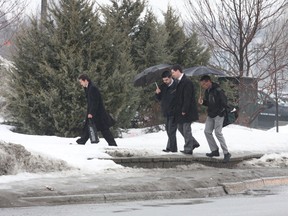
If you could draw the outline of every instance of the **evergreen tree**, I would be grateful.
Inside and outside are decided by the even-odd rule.
[[[168,36],[166,43],[166,48],[168,51],[169,55],[171,55],[172,61],[174,63],[180,64],[184,67],[190,67],[198,65],[207,65],[208,61],[210,57],[209,50],[203,45],[199,41],[197,36],[194,32],[190,35],[185,34],[185,30],[183,26],[180,25],[180,17],[176,15],[175,10],[169,6],[166,13],[164,13],[165,22],[164,23]]]
[[[143,19],[139,24],[135,33],[132,37],[132,41],[133,45],[131,56],[133,57],[133,61],[137,69],[142,70],[153,65],[164,63],[170,63],[171,59],[170,55],[167,54],[167,50],[165,46],[168,36],[166,31],[163,25],[159,24],[155,16],[151,10],[148,10]]]
[[[152,12],[148,11],[144,19],[139,26],[139,30],[135,36],[133,53],[134,61],[139,69],[140,68],[139,72],[144,69],[150,66],[162,63],[180,64],[184,67],[191,67],[197,65],[206,65],[209,59],[209,54],[208,49],[199,42],[196,34],[188,35],[185,34],[184,27],[180,25],[180,21],[179,16],[176,15],[174,9],[168,6],[167,11],[164,15],[165,20],[164,24],[158,23]],[[143,126],[157,125],[163,122],[159,115],[160,110],[159,105],[154,98],[155,85],[146,86],[139,94],[141,95],[141,100],[138,109],[140,121],[146,123]],[[163,81],[159,78],[159,84]],[[145,119],[149,119],[149,122],[145,122]]]
[[[83,91],[78,82],[77,78],[80,73],[87,73],[99,88],[102,93],[107,110],[116,118],[118,127],[130,127],[130,121],[135,115],[137,111],[151,123],[158,124],[159,108],[154,100],[154,94],[155,86],[152,85],[144,89],[132,87],[135,75],[147,67],[162,63],[179,63],[185,66],[205,61],[205,50],[198,42],[196,35],[189,37],[184,34],[184,29],[179,25],[177,17],[171,13],[166,19],[165,24],[159,24],[152,12],[148,10],[143,20],[141,16],[145,8],[145,0],[111,0],[112,5],[106,5],[95,11],[94,5],[88,0],[59,0],[58,4],[52,4],[45,22],[32,19],[31,27],[21,32],[16,41],[17,51],[14,57],[15,68],[11,76],[11,87],[13,91],[8,102],[11,114],[22,129],[29,133],[65,136],[77,136],[82,128],[82,122],[85,117],[86,103]]]
[[[122,127],[130,127],[131,120],[135,114],[139,98],[138,90],[133,87],[133,79],[136,74],[133,58],[131,56],[132,42],[131,38],[135,34],[135,30],[139,24],[140,16],[144,9],[144,1],[140,0],[133,1],[131,0],[124,0],[120,3],[115,0],[111,0],[113,6],[108,6],[102,7],[102,11],[104,18],[103,31],[103,35],[105,39],[102,44],[102,50],[103,52],[101,58],[104,64],[99,67],[100,76],[98,82],[100,87],[103,91],[105,98],[109,99],[106,103],[112,113],[116,116],[118,125]]]
[[[21,32],[21,36],[18,36],[16,40],[17,52],[17,56],[14,57],[15,70],[10,75],[12,76],[10,85],[12,94],[8,99],[10,113],[17,123],[21,124],[23,130],[32,133],[40,133],[42,125],[40,121],[44,116],[47,121],[47,129],[46,127],[47,134],[52,133],[50,126],[51,120],[46,111],[44,103],[42,103],[42,93],[42,89],[46,89],[46,82],[47,76],[43,77],[40,71],[40,67],[38,63],[42,61],[43,52],[42,51],[45,45],[45,36],[42,36],[38,29],[38,23],[34,20],[29,30]]]
[[[52,135],[71,136],[79,135],[82,126],[81,123],[84,118],[85,108],[85,103],[82,90],[78,82],[77,77],[81,73],[93,74],[97,65],[96,60],[98,56],[97,49],[97,41],[100,37],[98,17],[93,11],[93,5],[90,5],[87,0],[60,0],[58,5],[54,4],[50,10],[50,17],[45,24],[44,28],[34,21],[32,27],[18,37],[17,43],[18,51],[14,59],[15,65],[17,69],[13,75],[13,87],[16,87],[13,96],[10,101],[10,105],[12,114],[17,122],[21,122],[26,130],[32,133]]]
[[[138,72],[140,72],[146,68],[155,65],[163,63],[169,63],[171,59],[167,52],[165,45],[168,37],[166,32],[164,26],[159,23],[156,18],[152,11],[148,10],[144,18],[140,23],[136,32],[132,37],[133,43],[132,55],[136,68],[138,68]],[[155,85],[150,85],[143,88],[139,93],[141,100],[140,100],[138,109],[139,115],[139,121],[143,123],[142,127],[143,126],[148,126],[157,125],[162,123],[162,117],[159,104],[155,99],[154,93],[156,88]],[[159,86],[162,81],[160,76],[158,82]]]
[[[171,57],[171,62],[174,63],[181,64],[181,62],[179,62],[179,55],[181,55],[181,51],[186,37],[182,26],[180,26],[180,17],[175,14],[176,13],[174,9],[170,6],[168,6],[167,11],[167,12],[163,14],[164,16],[164,24],[168,37],[166,41],[166,45],[167,51]]]
[[[194,66],[207,65],[209,61],[210,57],[210,53],[208,48],[206,47],[200,42],[196,33],[192,33],[191,35],[187,35],[184,42],[179,50],[178,60],[177,61],[182,65],[185,67],[190,67]]]

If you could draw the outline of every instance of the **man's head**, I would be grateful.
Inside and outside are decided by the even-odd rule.
[[[201,87],[205,89],[209,89],[211,87],[212,83],[210,76],[206,75],[203,75],[200,79],[200,83]]]
[[[171,68],[172,77],[176,79],[180,78],[182,74],[183,73],[182,68],[181,66],[177,64],[178,65],[173,65]]]
[[[172,75],[170,71],[164,71],[161,76],[162,77],[162,81],[166,84],[168,85],[171,84],[172,80]]]
[[[87,88],[89,84],[90,80],[91,79],[87,76],[89,75],[83,74],[81,74],[78,78],[79,81],[81,86],[86,87]]]

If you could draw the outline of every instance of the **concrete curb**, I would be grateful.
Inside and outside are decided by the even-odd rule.
[[[218,186],[216,187],[201,188],[197,188],[195,189],[200,195],[201,193],[202,197],[215,197],[224,196],[228,194],[225,191],[223,186]]]
[[[176,199],[195,198],[216,197],[223,196],[227,195],[224,190],[222,186],[217,187],[203,188],[195,188],[194,190],[176,191],[160,191],[138,192],[121,193],[93,194],[66,195],[56,196],[52,196],[30,197],[22,197],[20,202],[20,206],[24,204],[24,206],[31,205],[57,205],[70,204],[93,203],[104,203],[119,202],[151,200]]]
[[[288,175],[283,177],[274,177],[262,178],[240,182],[226,183],[222,183],[215,187],[201,188],[196,188],[192,190],[174,191],[149,191],[145,192],[139,191],[140,192],[117,193],[89,194],[68,195],[64,195],[32,197],[21,197],[19,202],[17,206],[45,205],[77,204],[86,203],[101,203],[135,201],[145,200],[168,199],[174,199],[197,198],[216,197],[244,193],[248,191],[270,186],[275,186],[288,185]]]
[[[121,202],[145,200],[169,199],[191,198],[191,194],[195,194],[195,191],[155,191],[153,192],[134,192],[124,193],[90,194],[68,195],[57,196],[53,196],[31,197],[22,197],[20,202],[17,206],[45,205],[57,205],[70,204],[93,203],[102,203]]]
[[[228,194],[237,194],[246,192],[248,190],[259,189],[265,187],[271,186],[275,186],[288,185],[288,176],[285,176],[281,177],[272,177],[262,178],[240,182],[228,183],[224,183],[218,184],[223,187],[224,191]]]

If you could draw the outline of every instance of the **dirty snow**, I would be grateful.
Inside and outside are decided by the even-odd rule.
[[[10,176],[4,175],[0,176],[0,182],[16,179],[34,177],[38,175],[50,175],[49,173],[54,172],[51,175],[69,175],[69,173],[78,172],[85,174],[101,173],[108,169],[123,172],[124,168],[110,160],[103,160],[116,156],[121,157],[166,155],[162,150],[166,147],[167,137],[166,132],[162,131],[146,134],[144,129],[131,129],[124,133],[122,138],[115,139],[119,147],[109,147],[104,139],[100,138],[100,144],[92,144],[88,141],[85,145],[77,145],[76,142],[77,137],[73,138],[66,138],[54,136],[41,136],[20,134],[12,131],[13,127],[1,123],[0,128],[0,145],[18,144],[24,147],[27,152],[31,153],[31,157],[40,158],[38,164],[43,163],[43,158],[47,158],[47,163],[55,167],[55,169],[35,169],[29,167],[25,170],[22,166],[15,166],[12,171],[7,173]],[[245,163],[255,166],[283,167],[288,166],[288,126],[281,126],[278,133],[273,129],[266,131],[249,128],[236,125],[230,125],[222,129],[230,152],[232,156],[237,156],[260,153],[265,154],[261,159],[254,159]],[[205,153],[210,152],[207,142],[204,135],[204,124],[200,123],[193,123],[192,126],[193,135],[202,146],[193,151],[195,156],[205,156]],[[182,150],[184,145],[184,140],[180,133],[177,131],[178,150]],[[0,148],[0,163],[5,154],[7,158],[7,152],[3,152],[5,148]],[[93,160],[86,160],[89,158],[93,158]],[[172,154],[182,154],[180,152]],[[222,153],[219,157],[223,157]]]

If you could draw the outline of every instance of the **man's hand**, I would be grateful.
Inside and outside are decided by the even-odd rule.
[[[155,93],[158,94],[161,92],[160,88],[156,88]]]
[[[199,96],[198,103],[202,105],[203,104],[203,100],[201,96],[200,98]]]
[[[88,118],[90,119],[93,118],[92,114],[88,114]]]

